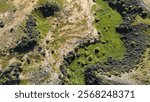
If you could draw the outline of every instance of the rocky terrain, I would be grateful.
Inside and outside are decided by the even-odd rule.
[[[150,75],[149,71],[150,65],[149,66],[150,60],[150,7],[149,0],[77,0],[7,0],[0,0],[0,76],[0,84],[5,85],[36,85],[76,84],[100,85],[111,84],[150,84]]]

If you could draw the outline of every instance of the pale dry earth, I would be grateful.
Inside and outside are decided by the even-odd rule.
[[[38,73],[38,68],[42,66],[42,70],[50,71],[49,72],[49,78],[45,81],[39,84],[46,84],[45,82],[49,81],[48,82],[47,84],[58,84],[59,82],[59,78],[60,72],[59,67],[61,64],[63,60],[63,56],[67,54],[69,51],[73,50],[76,46],[80,44],[83,39],[89,39],[98,38],[97,32],[93,25],[94,19],[94,17],[92,11],[92,7],[94,4],[92,0],[67,0],[67,2],[63,7],[63,9],[57,14],[61,17],[55,17],[51,20],[48,22],[53,22],[54,24],[50,30],[46,35],[46,37],[41,40],[40,45],[43,46],[45,52],[45,56],[42,60],[37,63],[35,62],[39,59],[33,58],[30,57],[32,56],[36,57],[38,54],[36,49],[33,51],[29,52],[25,54],[24,55],[22,59],[26,61],[29,57],[33,65],[28,65],[29,68],[25,69],[26,70],[30,70],[28,73],[28,71],[21,73],[20,78],[22,80],[32,80],[37,79],[35,78],[39,76],[31,76],[31,73]],[[0,48],[2,51],[6,51],[7,52],[9,56],[8,50],[16,45],[17,40],[21,38],[23,35],[20,30],[19,28],[23,25],[28,17],[36,6],[38,0],[12,0],[8,1],[10,2],[14,5],[13,9],[0,14],[0,18],[4,20],[6,26],[2,29],[0,29],[0,39],[1,37],[0,44]],[[64,42],[59,42],[59,47],[55,49],[55,55],[51,55],[53,54],[51,53],[53,44],[51,43],[54,43],[62,39],[65,35],[66,38]],[[59,25],[63,24],[63,26],[58,29],[59,34],[55,38],[54,36],[56,32],[55,32],[57,28],[58,27],[54,26],[58,24]],[[16,58],[11,58],[9,62],[10,63],[15,62]],[[10,34],[10,29],[14,28],[15,32],[11,33]],[[50,44],[45,44],[46,40],[50,40]],[[24,68],[26,68],[26,64],[22,63]],[[27,84],[35,84],[37,83],[30,82]]]

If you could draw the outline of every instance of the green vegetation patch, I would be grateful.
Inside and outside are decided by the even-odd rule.
[[[45,35],[46,37],[46,35],[50,29],[51,25],[50,20],[47,18],[43,18],[40,12],[36,11],[35,10],[32,14],[33,16],[36,20],[36,29],[40,32],[40,36],[42,39]]]
[[[33,17],[36,19],[36,24],[37,24],[36,26],[37,30],[41,33],[40,36],[41,37],[43,38],[47,34],[51,27],[52,23],[53,22],[51,22],[54,17],[58,15],[55,13],[59,11],[61,7],[60,4],[61,6],[60,2],[58,3],[59,0],[52,1],[50,0],[39,0],[39,2],[36,9],[32,12]]]
[[[122,18],[120,14],[116,11],[111,8],[110,8],[108,4],[102,0],[96,0],[97,6],[92,9],[95,9],[95,24],[94,24],[97,29],[97,30],[99,33],[99,38],[102,43],[99,43],[93,44],[85,48],[81,48],[76,54],[80,56],[76,58],[75,59],[67,68],[67,73],[69,77],[69,78],[67,81],[65,78],[65,81],[69,84],[85,84],[84,76],[84,72],[87,66],[92,65],[98,63],[102,63],[106,61],[108,57],[112,57],[113,59],[120,60],[122,59],[125,53],[125,48],[120,38],[120,34],[115,31],[116,27],[122,22]]]
[[[10,3],[8,3],[8,0],[0,0],[0,13],[7,11],[7,10],[11,10],[13,7],[14,6]]]
[[[144,19],[141,17],[137,15],[136,17],[136,21],[132,23],[134,24],[131,25],[137,25],[141,23],[143,23],[149,25],[150,25],[150,17],[149,16]]]

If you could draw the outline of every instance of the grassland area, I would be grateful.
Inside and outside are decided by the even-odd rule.
[[[49,20],[50,19],[44,18],[43,18],[41,14],[39,13],[41,12],[35,12],[35,10],[32,14],[33,16],[36,20],[37,24],[36,29],[38,29],[41,34],[40,35],[41,38],[45,37],[49,30],[51,26],[51,24]]]
[[[87,46],[89,47],[78,49],[80,50],[76,53],[81,56],[77,58],[76,58],[67,69],[67,72],[70,77],[69,79],[64,79],[70,84],[85,84],[84,77],[84,72],[87,66],[92,65],[98,63],[102,63],[106,61],[108,57],[112,57],[112,58],[117,60],[122,59],[125,53],[125,48],[122,41],[120,39],[120,34],[115,31],[115,28],[122,22],[122,18],[120,14],[116,11],[111,8],[110,8],[108,4],[102,0],[96,0],[96,6],[94,12],[95,10],[95,19],[96,19],[100,22],[95,22],[94,25],[97,29],[100,34],[99,33],[99,38],[102,43],[97,43],[93,45]],[[100,51],[96,54],[95,55],[95,50],[99,50]]]
[[[37,27],[36,25],[37,30],[39,30],[41,34],[41,36],[42,38],[46,36],[46,35],[50,29],[51,25],[50,18],[44,18],[39,10],[35,11],[35,9],[32,13],[33,17],[37,20]],[[63,5],[65,1],[66,0],[57,0],[53,1],[51,0],[47,1],[49,0],[38,0],[37,5],[38,8],[38,5],[45,4],[49,2],[50,3],[55,3],[59,6],[62,7],[60,6],[64,6]]]

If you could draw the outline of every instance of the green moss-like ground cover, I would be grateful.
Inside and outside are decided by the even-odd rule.
[[[111,8],[110,8],[108,4],[102,0],[96,0],[97,5],[98,6],[94,8],[96,12],[95,18],[101,21],[98,21],[100,22],[94,24],[94,25],[101,34],[100,35],[99,39],[105,43],[106,44],[97,43],[93,45],[91,45],[84,49],[79,49],[78,53],[76,54],[81,54],[81,56],[73,61],[69,67],[67,67],[67,72],[70,77],[69,79],[65,79],[68,83],[69,84],[85,84],[84,75],[85,67],[86,69],[87,65],[92,65],[98,63],[102,63],[106,61],[108,57],[112,57],[117,60],[122,59],[125,53],[125,48],[122,41],[120,39],[120,34],[115,31],[116,26],[117,26],[122,22],[122,18],[120,14],[116,11]],[[99,53],[97,54],[95,54],[95,49],[99,49]],[[82,64],[79,64],[80,63]]]
[[[0,0],[0,13],[4,12],[8,10],[11,10],[13,8],[13,4],[12,6],[11,4],[6,1],[8,0]]]
[[[51,25],[50,21],[48,20],[50,19],[44,18],[43,18],[41,14],[39,13],[41,12],[35,11],[32,13],[33,16],[36,20],[36,25],[37,23],[36,29],[41,33],[40,36],[41,37],[47,36],[46,35],[50,29]]]
[[[41,13],[41,11],[40,13],[37,9],[37,11],[33,11],[32,14],[35,19],[36,19],[37,24],[36,28],[38,29],[36,30],[40,30],[38,31],[42,34],[40,34],[41,36],[39,37],[46,37],[44,36],[48,33],[49,29],[50,31],[51,23],[49,18],[44,18]],[[37,6],[42,4],[51,3],[55,3],[59,6],[62,7],[60,6],[64,6],[63,5],[65,1],[66,0],[38,0],[37,5]]]

